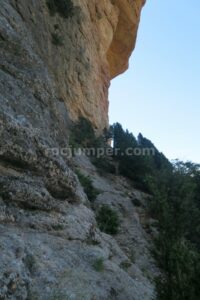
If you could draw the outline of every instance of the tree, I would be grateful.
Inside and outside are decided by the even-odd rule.
[[[196,228],[200,228],[200,212],[196,202],[196,198],[198,194],[197,181],[199,174],[199,169],[197,165],[176,161],[171,172],[162,173],[159,179],[152,182],[152,191],[153,196],[150,207],[154,217],[158,219],[159,227],[159,235],[155,242],[156,248],[156,256],[160,267],[164,273],[157,279],[158,300],[195,300],[200,299],[200,290],[198,282],[199,278],[200,254],[199,232]]]

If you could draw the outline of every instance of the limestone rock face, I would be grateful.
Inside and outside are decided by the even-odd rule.
[[[75,121],[81,114],[89,119],[98,130],[105,128],[108,124],[108,89],[112,78],[125,71],[128,65],[128,59],[135,45],[136,35],[140,17],[140,12],[145,0],[73,0],[74,7],[72,16],[65,18],[61,17],[58,13],[53,16],[50,14],[46,4],[46,0],[38,1],[27,1],[21,0],[17,1],[11,0],[9,1],[1,0],[2,10],[5,20],[2,19],[2,38],[9,35],[10,48],[15,43],[19,49],[15,51],[15,55],[18,62],[29,64],[29,70],[33,69],[33,65],[41,64],[45,64],[46,72],[52,79],[52,86],[55,86],[54,91],[55,97],[59,100],[64,102],[70,117]],[[57,36],[60,40],[60,45],[55,45],[52,41],[52,35]],[[12,14],[12,21],[10,15],[6,17],[7,12],[5,7],[9,8],[9,13]],[[24,83],[27,89],[29,89],[28,84]],[[6,27],[6,22],[9,27]]]
[[[118,16],[116,28],[113,34],[113,38],[108,50],[107,55],[108,62],[110,67],[110,73],[111,79],[123,72],[128,68],[128,61],[131,54],[135,46],[136,39],[137,35],[137,31],[139,23],[140,18],[141,10],[146,0],[115,0],[114,3],[118,8],[119,14]]]
[[[155,287],[153,281],[157,271],[150,251],[151,237],[144,229],[140,220],[144,213],[143,204],[140,210],[134,206],[132,199],[136,193],[141,202],[146,201],[147,195],[135,190],[126,180],[113,175],[108,178],[101,177],[87,157],[72,159],[62,152],[68,144],[71,121],[82,115],[91,120],[95,128],[100,132],[108,123],[108,87],[112,78],[126,69],[130,54],[134,46],[143,0],[73,0],[73,8],[67,13],[49,11],[46,0],[0,0],[0,7],[0,299],[44,300],[59,299],[82,300],[142,300],[151,300],[155,294]],[[120,216],[121,225],[119,234],[113,238],[98,229],[95,217],[95,209],[107,202]],[[76,166],[92,177],[95,187],[99,189],[100,193],[93,206],[89,202],[75,174]],[[95,267],[98,262],[103,263],[103,271]],[[64,0],[70,7],[71,0]]]

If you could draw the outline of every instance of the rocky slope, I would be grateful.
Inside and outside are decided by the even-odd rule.
[[[140,0],[90,1],[73,1],[73,7],[64,18],[62,12],[53,14],[48,8],[45,0],[1,0],[0,13],[0,190],[0,299],[81,299],[85,300],[104,299],[151,299],[154,292],[153,278],[156,271],[149,249],[151,242],[140,221],[141,212],[136,209],[124,192],[129,190],[131,197],[135,197],[135,190],[121,178],[105,178],[99,176],[87,158],[72,160],[60,155],[55,155],[50,149],[59,149],[67,145],[71,120],[77,119],[80,114],[90,119],[98,131],[107,126],[108,90],[110,79],[126,69],[130,54],[134,46],[141,8],[144,1]],[[114,238],[99,231],[96,225],[95,215],[73,170],[75,164],[93,176],[95,185],[100,188],[101,192],[96,201],[96,208],[102,203],[107,202],[117,210],[122,220],[120,233]],[[104,261],[104,271],[98,272],[94,267],[94,262],[100,258]],[[137,192],[141,201],[145,201],[145,195]],[[135,259],[130,261],[132,249],[134,249]],[[128,270],[124,268],[126,260],[129,264]],[[71,0],[66,0],[70,6]]]
[[[1,269],[0,282],[0,293],[1,299],[64,299],[90,300],[95,299],[101,300],[110,299],[150,300],[155,296],[154,278],[157,273],[156,266],[151,254],[151,232],[147,233],[145,228],[150,225],[150,220],[145,219],[145,206],[148,196],[141,192],[134,189],[130,183],[122,177],[112,175],[100,176],[89,160],[84,156],[73,158],[73,166],[81,169],[84,174],[92,176],[94,185],[100,191],[94,205],[96,211],[103,204],[107,204],[117,212],[120,218],[120,229],[118,234],[113,237],[101,232],[96,224],[95,215],[81,188],[79,186],[82,203],[69,203],[66,199],[58,200],[57,207],[46,210],[41,208],[33,209],[10,204],[8,198],[1,198],[1,210],[0,241],[1,249],[0,265]],[[103,263],[103,268],[100,270],[94,266],[100,259]],[[31,195],[21,195],[25,201]]]

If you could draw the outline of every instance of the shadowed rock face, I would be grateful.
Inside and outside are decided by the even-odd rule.
[[[124,187],[123,179],[109,178],[101,178],[86,157],[81,161],[74,161],[52,151],[67,146],[71,120],[76,120],[80,114],[87,117],[100,132],[108,123],[108,90],[110,79],[126,69],[129,57],[134,46],[141,8],[144,2],[140,0],[74,0],[72,9],[65,19],[58,13],[50,13],[45,0],[1,0],[0,9],[0,299],[44,300],[59,299],[82,300],[103,300],[107,299],[120,300],[150,300],[154,293],[154,286],[151,282],[154,276],[154,264],[148,249],[150,242],[139,221],[139,216],[130,199],[124,196],[128,189],[134,194],[132,186]],[[102,189],[95,205],[107,202],[117,210],[123,220],[120,234],[115,239],[99,231],[97,227],[94,213],[73,170],[75,164],[93,177],[96,187]],[[94,269],[94,263],[102,258],[104,262],[103,274]],[[138,249],[136,255],[138,262],[130,261],[130,250],[135,247]],[[149,271],[150,275],[146,276],[143,269]],[[127,259],[130,270],[127,270]]]

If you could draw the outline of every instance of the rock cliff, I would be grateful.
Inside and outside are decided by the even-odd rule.
[[[29,70],[29,78],[32,71],[38,79],[37,72],[41,74],[40,69],[44,70],[41,64],[45,64],[46,75],[51,77],[54,96],[57,100],[64,103],[71,118],[75,120],[80,115],[89,118],[96,128],[101,129],[107,126],[108,122],[108,91],[110,79],[125,71],[128,65],[128,60],[135,44],[141,9],[145,0],[103,0],[99,1],[95,0],[74,0],[72,14],[64,18],[57,13],[53,16],[46,5],[46,0],[38,1],[34,1],[12,0],[8,1],[2,0],[1,5],[2,16],[1,21],[1,45],[6,39],[7,56],[13,54],[15,60],[22,63],[14,66],[18,70],[19,76]],[[23,78],[27,90],[31,92],[27,82],[28,78]],[[58,41],[56,46],[56,36]]]
[[[108,89],[111,78],[126,70],[129,56],[134,47],[141,8],[145,1],[139,0],[65,0],[61,1],[43,0],[1,0],[0,13],[0,191],[0,299],[52,299],[99,300],[111,299],[150,300],[154,293],[153,279],[155,268],[149,249],[151,242],[140,221],[140,211],[130,203],[136,192],[143,202],[146,196],[135,190],[121,178],[101,178],[86,157],[81,161],[54,154],[50,149],[59,149],[67,145],[71,121],[82,115],[89,119],[97,130],[101,130],[108,125]],[[96,225],[95,215],[73,169],[75,164],[93,176],[94,183],[101,191],[97,199],[96,206],[107,201],[118,211],[122,220],[122,226],[119,235],[114,238],[101,232]],[[93,265],[100,259],[104,262],[104,272],[98,272]],[[135,258],[131,260],[131,250],[135,248]],[[64,3],[68,10],[56,5]],[[124,196],[128,188],[132,196]],[[93,231],[91,238],[91,227]]]

